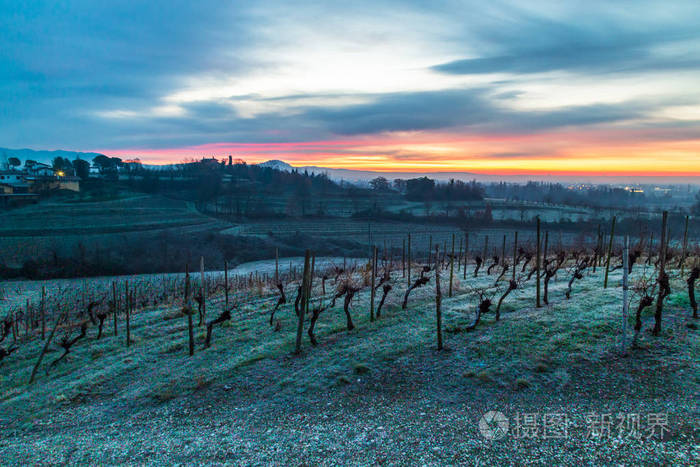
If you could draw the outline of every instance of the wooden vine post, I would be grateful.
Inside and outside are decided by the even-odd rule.
[[[443,350],[442,329],[442,323],[441,302],[442,296],[440,286],[440,266],[436,263],[435,271],[436,285],[436,316],[437,338],[437,346],[438,350]],[[439,251],[439,247],[437,244],[435,247],[435,258],[438,258]]]
[[[664,287],[664,283],[668,281],[665,270],[667,253],[667,233],[668,211],[663,211],[662,222],[662,227],[659,258],[659,274],[657,283],[658,293],[655,312],[655,324],[653,330],[653,335],[658,336],[661,331],[661,325],[663,306],[663,301],[667,293],[666,287]]]
[[[405,262],[406,258],[406,238],[402,239],[402,256],[401,260],[402,268],[402,278],[406,276],[406,266]]]
[[[204,263],[204,258],[202,255],[200,258],[200,272],[201,282],[200,287],[201,301],[202,299],[201,306],[201,313],[199,321],[198,326],[200,326],[205,322],[206,318],[206,285]]]
[[[450,277],[448,295],[450,297],[452,297],[453,291],[454,263],[455,253],[455,235],[453,232],[452,237],[452,247],[450,261]]]
[[[411,285],[411,235],[409,231],[408,235],[407,248],[407,286],[410,287]]]
[[[536,218],[536,260],[535,264],[536,272],[535,270],[536,282],[536,307],[539,308],[541,307],[541,297],[540,274],[540,258],[541,232],[540,219],[538,215]]]
[[[503,236],[501,255],[500,260],[500,261],[501,266],[504,266],[506,261],[505,255],[506,243],[506,235]]]
[[[468,232],[465,232],[465,241],[464,260],[463,279],[466,280],[467,274],[467,264],[468,260],[469,244],[469,236]]]
[[[593,273],[595,273],[599,255],[601,244],[601,228],[599,223],[597,229],[596,246],[594,250],[593,265]]]
[[[32,312],[29,299],[27,298],[26,302],[25,311],[26,311],[25,316],[25,336],[26,338],[29,334],[32,322]]]
[[[274,277],[275,284],[279,284],[279,248],[275,248],[275,279]]]
[[[313,287],[313,282],[315,271],[315,253],[313,253],[311,259],[311,267],[309,275],[307,290],[306,301],[304,309],[308,314],[309,310],[310,304]]]
[[[48,349],[56,331],[59,324],[67,313],[69,308],[64,307],[62,313],[58,317],[40,354],[34,366],[30,377],[29,384],[33,383],[38,369]]]
[[[605,267],[604,289],[607,288],[609,272],[611,258],[613,246],[613,241],[614,237],[616,220],[616,216],[613,216],[612,221],[611,230],[608,248]]]
[[[42,340],[45,339],[45,334],[46,322],[45,318],[46,310],[46,287],[42,286],[40,311],[41,319],[41,332]]]
[[[626,336],[628,317],[628,310],[629,302],[628,298],[629,290],[628,278],[629,262],[629,237],[625,236],[624,240],[623,261],[623,296],[622,319],[622,352],[626,352]]]
[[[432,239],[432,235],[433,234],[429,235],[428,250],[428,258],[427,263],[429,267],[432,263],[431,259],[432,249],[432,243],[433,245]],[[437,258],[434,260],[437,261]]]
[[[371,280],[370,303],[370,321],[374,321],[375,317],[374,315],[375,293],[376,270],[377,268],[377,255],[378,257],[377,247],[375,246],[373,250],[373,255],[371,269]]]
[[[462,265],[463,251],[463,240],[460,236],[459,245],[459,249],[457,257],[457,273],[459,276],[459,272]]]
[[[371,223],[368,222],[368,238],[369,254],[371,257],[372,247],[372,240],[371,227]]]
[[[118,336],[118,313],[119,309],[117,299],[116,282],[112,280],[112,296],[114,309],[113,314],[113,326],[114,336]]]
[[[226,260],[224,260],[224,280],[225,302],[225,309],[228,309],[229,303],[229,293],[228,268],[228,264]],[[277,267],[278,265],[276,260],[275,283],[277,284],[278,271]]]
[[[488,242],[489,238],[486,234],[484,241],[484,249],[483,253],[482,260],[483,267],[486,267],[488,255]]]
[[[302,279],[302,287],[301,291],[302,295],[302,301],[298,318],[297,334],[296,337],[295,354],[301,354],[301,348],[302,338],[303,332],[304,318],[308,295],[308,289],[310,270],[310,250],[307,249],[305,253],[304,267]]]
[[[183,312],[187,315],[188,323],[189,353],[190,357],[194,355],[194,339],[193,320],[192,316],[194,311],[191,306],[190,299],[190,285],[189,266],[186,264],[185,287],[184,303]]]
[[[512,280],[515,280],[516,276],[516,266],[517,258],[518,236],[518,232],[516,231],[514,235],[513,254],[513,259],[512,276]]]
[[[687,253],[688,228],[689,220],[689,216],[686,215],[685,222],[683,242],[682,249],[682,253],[679,266],[681,271],[681,276],[685,275],[684,274],[685,261]]]
[[[126,344],[128,348],[130,345],[130,305],[131,305],[129,293],[129,285],[128,280],[125,283],[125,305],[126,315],[125,319],[126,327]]]

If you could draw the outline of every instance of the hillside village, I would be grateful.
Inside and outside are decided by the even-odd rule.
[[[10,165],[0,170],[0,204],[6,207],[37,202],[41,193],[56,190],[67,190],[76,192],[80,191],[79,178],[72,173],[61,170],[44,163],[32,161],[27,161],[21,169],[14,165]]]
[[[31,203],[36,203],[41,195],[62,190],[73,192],[80,192],[81,188],[80,181],[93,177],[118,179],[120,173],[133,171],[136,166],[140,167],[140,161],[136,160],[123,161],[119,159],[100,155],[93,159],[92,163],[79,158],[72,161],[62,157],[55,157],[51,164],[29,159],[23,163],[18,157],[9,157],[0,163],[0,207],[13,207]]]

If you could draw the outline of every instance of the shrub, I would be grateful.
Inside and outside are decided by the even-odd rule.
[[[493,376],[490,370],[486,369],[484,369],[476,374],[477,378],[483,382],[489,383],[488,382],[493,382]]]
[[[530,383],[527,379],[523,378],[517,378],[515,384],[516,389],[518,390],[525,389],[529,387],[530,387]]]
[[[337,378],[337,385],[341,386],[350,384],[351,383],[351,379],[348,377],[344,375],[341,376]]]
[[[370,369],[366,364],[362,363],[358,363],[354,365],[354,372],[359,375],[369,373]]]
[[[204,375],[199,374],[195,379],[195,389],[197,390],[204,389],[208,387],[212,384],[212,381]]]

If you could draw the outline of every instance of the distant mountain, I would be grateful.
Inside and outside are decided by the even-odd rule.
[[[700,178],[692,176],[656,176],[608,175],[571,175],[549,174],[482,174],[467,172],[384,172],[323,167],[315,166],[293,166],[281,160],[270,160],[259,165],[274,167],[279,170],[289,171],[297,169],[300,173],[306,171],[317,174],[321,173],[325,174],[334,181],[345,181],[353,183],[365,184],[375,177],[383,177],[391,181],[397,178],[406,179],[421,177],[425,176],[440,181],[448,181],[452,179],[465,181],[496,182],[525,183],[529,181],[537,181],[567,183],[620,184],[687,184],[696,185],[700,184]]]
[[[291,165],[283,161],[279,160],[270,160],[256,165],[262,167],[271,168],[276,170],[289,172],[295,169]]]
[[[283,171],[288,171],[297,170],[300,172],[307,172],[315,174],[325,174],[333,180],[339,181],[341,180],[351,182],[366,182],[377,177],[384,177],[390,180],[397,178],[413,178],[425,176],[439,180],[447,180],[452,179],[469,180],[482,178],[485,176],[466,172],[427,172],[423,173],[417,172],[382,172],[337,168],[333,168],[314,166],[303,166],[295,167],[281,160],[271,160],[258,164],[259,166],[268,167]]]
[[[46,150],[18,149],[0,148],[0,162],[6,158],[17,157],[24,163],[27,159],[50,164],[55,157],[60,157],[67,158],[71,161],[79,157],[84,160],[91,161],[95,157],[101,155],[100,153],[57,150],[50,151]]]

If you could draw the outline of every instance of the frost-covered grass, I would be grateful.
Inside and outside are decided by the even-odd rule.
[[[315,330],[319,346],[312,347],[305,332],[302,355],[293,355],[297,320],[292,307],[297,284],[286,284],[288,303],[278,311],[279,329],[269,326],[269,313],[278,296],[268,286],[234,298],[239,305],[231,321],[215,328],[211,349],[203,349],[205,327],[196,327],[196,354],[189,358],[186,318],[179,312],[179,299],[138,310],[132,317],[132,344],[127,349],[122,317],[118,337],[112,335],[111,319],[106,325],[105,338],[96,341],[94,328],[47,377],[44,370],[59,352],[48,353],[33,385],[26,384],[41,345],[38,339],[25,343],[0,366],[0,455],[6,464],[79,462],[86,463],[298,463],[300,459],[310,464],[395,462],[488,464],[525,463],[534,460],[567,465],[579,463],[688,464],[697,451],[697,395],[700,385],[698,332],[688,311],[684,283],[675,275],[665,309],[662,335],[656,338],[647,333],[654,321],[648,309],[638,348],[621,351],[621,271],[611,273],[608,289],[602,290],[602,270],[576,282],[571,300],[564,299],[565,272],[550,285],[550,305],[536,308],[533,279],[507,297],[498,323],[491,311],[473,331],[468,331],[477,303],[473,288],[494,284],[495,275],[472,278],[472,264],[466,281],[457,273],[452,297],[447,297],[449,270],[441,273],[445,351],[436,351],[434,270],[428,284],[412,292],[407,311],[400,308],[407,280],[397,271],[380,319],[370,322],[367,287],[357,294],[350,307],[356,329],[347,332],[341,301],[321,315]],[[506,413],[564,411],[572,421],[570,439],[563,441],[505,439],[497,444],[482,438],[475,426],[481,414],[496,409]],[[665,440],[589,440],[585,433],[585,417],[590,411],[618,413],[669,413],[669,432]],[[221,311],[222,295],[216,292],[208,303],[209,318]],[[320,279],[315,278],[314,300],[328,300],[333,290],[333,278],[327,282],[327,295],[321,298]],[[631,294],[634,311],[637,299]]]
[[[406,282],[399,271],[393,274],[394,290],[389,294],[379,320],[369,322],[369,291],[366,286],[352,302],[351,311],[356,330],[347,332],[341,298],[335,307],[322,313],[315,330],[320,346],[313,348],[305,332],[302,357],[291,357],[294,346],[297,320],[292,308],[295,286],[287,286],[288,303],[277,312],[279,331],[268,325],[269,313],[277,297],[272,289],[264,288],[260,297],[241,300],[232,320],[216,327],[211,348],[203,349],[205,326],[195,328],[196,354],[189,358],[186,320],[175,302],[138,310],[131,319],[132,344],[126,348],[123,316],[117,338],[113,334],[111,318],[105,323],[105,336],[97,341],[95,328],[90,328],[87,337],[76,344],[68,357],[47,376],[44,370],[60,353],[54,350],[46,356],[33,386],[26,383],[42,344],[38,338],[20,345],[20,349],[3,362],[0,383],[1,422],[20,426],[43,417],[67,404],[87,407],[100,403],[147,406],[190,396],[217,384],[265,375],[266,392],[318,390],[329,385],[346,384],[359,374],[383,374],[393,365],[406,362],[435,348],[434,272],[430,272],[430,283],[412,292],[407,310],[400,310]],[[457,376],[472,372],[482,384],[496,384],[511,388],[531,388],[565,376],[556,372],[571,365],[602,360],[620,352],[622,303],[619,270],[611,273],[609,289],[603,290],[601,271],[576,282],[571,300],[564,299],[565,273],[550,285],[550,305],[535,309],[534,280],[525,283],[505,300],[498,324],[493,313],[484,316],[474,332],[464,331],[472,322],[477,301],[472,288],[492,284],[496,275],[472,277],[471,270],[466,281],[456,273],[453,298],[447,297],[449,271],[442,271],[443,315],[447,360],[453,360]],[[640,348],[671,352],[684,361],[698,357],[698,332],[687,328],[687,298],[679,278],[672,282],[673,294],[667,299],[663,337],[655,338],[642,332]],[[214,317],[221,309],[223,297],[219,293],[208,302],[208,317]],[[327,296],[320,297],[320,279],[315,280],[314,299],[328,301],[333,290],[333,279],[327,281]],[[650,310],[645,311],[645,329],[649,327]],[[55,343],[64,334],[62,329],[57,332]],[[634,294],[631,312],[637,307]],[[500,291],[493,298],[495,307]],[[628,329],[628,344],[633,332]]]

